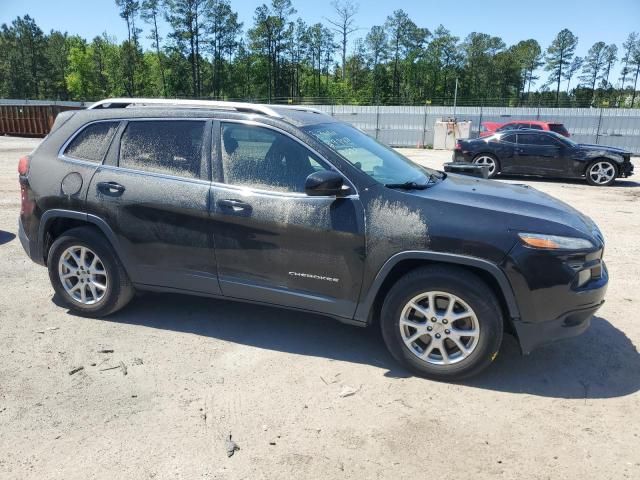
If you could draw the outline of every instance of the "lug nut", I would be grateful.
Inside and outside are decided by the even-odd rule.
[[[434,329],[430,326],[428,326],[427,329],[428,331],[432,331]]]
[[[435,336],[438,340],[441,336],[439,333],[435,335]]]
[[[450,334],[450,330],[446,329],[445,332],[447,335]]]
[[[442,323],[445,324],[449,323],[448,322],[448,320],[447,319],[443,319]]]
[[[432,317],[431,320],[432,322],[436,322],[437,321],[436,317]]]

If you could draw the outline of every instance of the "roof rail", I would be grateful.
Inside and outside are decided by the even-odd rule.
[[[110,98],[96,102],[87,108],[92,109],[125,108],[135,106],[141,107],[162,105],[191,108],[207,108],[231,110],[235,110],[241,112],[258,113],[267,115],[273,117],[282,118],[272,107],[264,105],[240,102],[215,101],[207,100],[174,99],[154,98]]]

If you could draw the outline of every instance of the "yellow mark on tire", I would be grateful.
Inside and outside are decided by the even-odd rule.
[[[491,359],[492,363],[494,361],[498,354],[498,352],[496,352],[492,355]]]

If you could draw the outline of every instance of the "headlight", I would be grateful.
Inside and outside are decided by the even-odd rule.
[[[594,245],[588,240],[581,238],[560,236],[528,233],[519,233],[518,235],[524,245],[533,248],[555,250],[582,250],[594,248]]]

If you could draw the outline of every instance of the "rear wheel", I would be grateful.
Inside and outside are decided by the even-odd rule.
[[[473,162],[474,164],[488,167],[488,178],[493,178],[500,172],[500,167],[498,159],[494,156],[490,154],[480,154],[474,158]]]
[[[50,280],[57,294],[68,308],[85,316],[98,317],[109,315],[125,306],[133,296],[134,290],[126,273],[110,244],[98,231],[90,227],[81,227],[69,230],[56,239],[49,250],[48,265]]]
[[[586,171],[586,180],[590,185],[599,186],[608,186],[613,183],[618,175],[618,171],[616,166],[612,161],[606,160],[596,160],[589,165]]]
[[[443,266],[429,266],[412,271],[398,281],[391,290],[385,300],[381,314],[381,327],[385,342],[395,359],[418,375],[439,380],[456,380],[477,374],[492,362],[497,354],[502,340],[503,326],[502,314],[496,298],[491,290],[479,277],[462,268]]]

